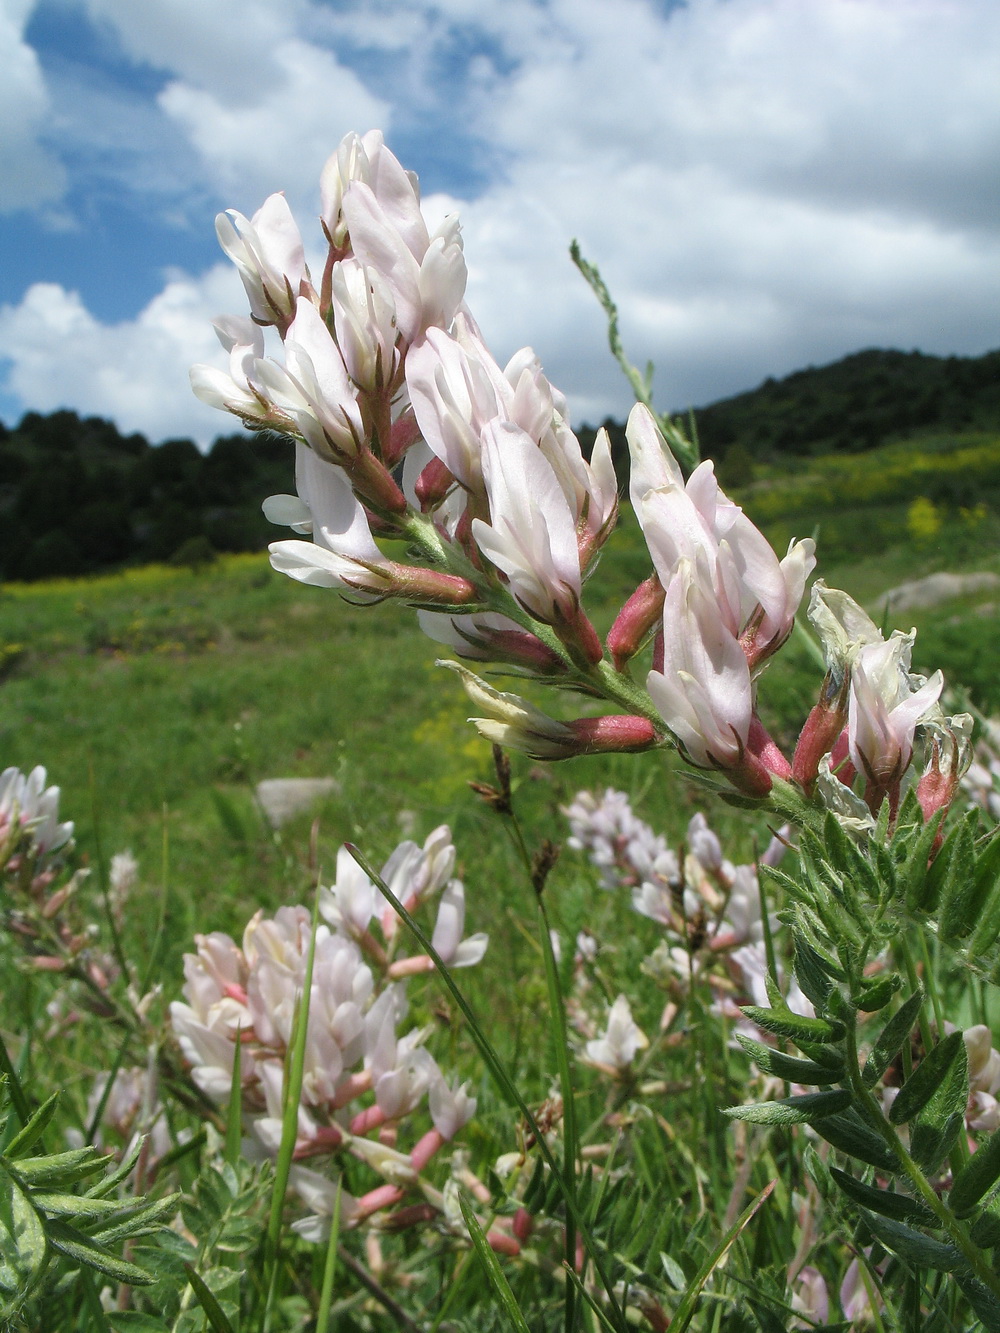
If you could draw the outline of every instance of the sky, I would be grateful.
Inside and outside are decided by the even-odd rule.
[[[221,313],[247,313],[241,284],[215,243],[214,215],[226,207],[251,215],[271,192],[284,189],[315,256],[319,254],[318,181],[323,163],[346,132],[379,127],[403,164],[419,172],[427,214],[461,213],[470,277],[467,300],[500,362],[530,343],[580,423],[626,413],[630,391],[607,353],[603,315],[567,256],[573,237],[601,270],[619,305],[625,347],[636,362],[654,361],[656,405],[678,411],[752,388],[763,380],[875,345],[970,356],[1000,346],[1000,4],[990,0],[206,0],[0,0],[0,419],[12,425],[24,411],[70,407],[160,439],[189,435],[204,445],[237,423],[192,398],[186,370],[193,361],[225,363],[210,324]]]

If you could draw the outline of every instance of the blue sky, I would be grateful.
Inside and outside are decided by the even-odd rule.
[[[108,416],[155,439],[189,433],[204,443],[230,423],[190,397],[186,365],[218,358],[210,318],[243,308],[242,289],[215,246],[213,217],[224,206],[252,213],[270,192],[283,188],[315,245],[319,169],[345,131],[380,126],[403,163],[419,172],[429,213],[461,212],[470,271],[469,302],[500,359],[531,342],[580,421],[626,410],[628,394],[606,354],[601,315],[566,257],[573,236],[601,266],[621,306],[626,342],[636,361],[655,360],[660,405],[678,409],[745,389],[764,378],[872,345],[972,354],[1000,345],[1000,81],[996,77],[1000,8],[993,0],[510,0],[141,0],[0,0],[0,44],[7,76],[0,98],[0,418],[11,424],[25,409],[67,407]]]

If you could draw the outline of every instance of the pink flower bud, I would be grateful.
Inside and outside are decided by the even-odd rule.
[[[847,719],[847,706],[849,686],[849,677],[843,677],[840,688],[831,695],[830,690],[833,679],[829,673],[824,681],[820,699],[811,711],[800,734],[792,761],[792,775],[807,793],[811,792],[817,777],[820,760],[832,750],[843,730]]]
[[[662,614],[665,594],[658,577],[654,574],[637,587],[621,609],[607,637],[606,644],[617,670],[622,671],[626,662],[638,652],[646,636],[657,624]]]
[[[456,484],[454,476],[439,458],[434,457],[421,472],[415,484],[415,492],[421,506],[422,511],[426,512],[439,504]]]
[[[610,715],[594,718],[581,718],[567,724],[579,744],[576,754],[590,754],[612,752],[638,752],[649,749],[659,743],[660,738],[653,725],[648,719],[637,715]]]

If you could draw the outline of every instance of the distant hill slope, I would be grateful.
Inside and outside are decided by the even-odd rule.
[[[150,562],[198,551],[233,551],[260,548],[277,535],[259,511],[262,498],[293,485],[289,442],[278,437],[234,435],[219,438],[206,456],[184,438],[153,446],[142,434],[122,435],[112,422],[64,410],[45,415],[29,411],[12,430],[0,425],[0,580],[28,580]],[[780,380],[768,379],[755,390],[694,410],[703,456],[716,458],[724,485],[740,489],[762,478],[761,464],[871,451],[892,441],[935,435],[966,436],[977,433],[975,467],[966,459],[961,477],[940,460],[918,464],[915,440],[911,468],[893,459],[890,474],[899,499],[916,495],[952,505],[995,504],[998,485],[991,435],[1000,434],[1000,350],[975,358],[931,356],[918,352],[867,349],[824,367],[803,369]],[[755,495],[751,504],[775,522],[845,502],[840,486],[824,483],[823,494]],[[624,424],[608,420],[620,482],[629,476]],[[585,426],[578,433],[588,455],[597,431]],[[932,451],[955,448],[957,440],[937,441]]]
[[[977,357],[938,357],[916,352],[869,349],[822,367],[804,369],[779,380],[769,378],[755,390],[694,410],[703,455],[719,458],[734,448],[747,450],[755,461],[766,461],[780,455],[807,455],[865,451],[892,439],[933,431],[1000,430],[1000,349]]]
[[[276,437],[233,435],[218,438],[205,455],[188,439],[169,440],[155,447],[140,433],[123,436],[110,421],[62,410],[45,415],[29,411],[12,431],[0,425],[0,579],[25,580],[89,573],[134,564],[168,560],[186,551],[193,560],[218,551],[260,549],[276,532],[259,509],[264,496],[292,487],[292,455],[288,442]]]

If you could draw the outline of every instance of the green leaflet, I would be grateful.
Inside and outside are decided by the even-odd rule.
[[[4,1150],[4,1154],[9,1158],[14,1158],[20,1153],[24,1153],[38,1140],[52,1118],[56,1109],[60,1095],[57,1090],[36,1111],[22,1128],[10,1141]]]
[[[820,955],[799,932],[793,934],[794,946],[794,972],[802,991],[819,1011],[825,1008],[831,989],[831,982]]]
[[[938,927],[940,938],[946,942],[953,943],[965,937],[973,930],[981,907],[974,841],[974,829],[978,819],[978,812],[972,811],[958,827],[955,848],[942,890]]]
[[[0,1293],[14,1297],[26,1291],[41,1271],[45,1261],[46,1241],[41,1219],[17,1181],[0,1166]]]
[[[794,1057],[740,1033],[735,1033],[735,1039],[763,1072],[802,1085],[826,1085],[841,1081],[845,1073],[843,1060],[832,1066]]]
[[[910,1134],[910,1151],[913,1158],[927,1174],[932,1174],[951,1151],[964,1123],[964,1115],[962,1111],[953,1111],[941,1125],[931,1124],[921,1117],[912,1124]]]
[[[925,1226],[935,1226],[935,1217],[926,1206],[911,1197],[865,1184],[835,1167],[830,1167],[830,1174],[842,1191],[855,1203],[864,1208],[896,1221],[911,1222]]]
[[[911,995],[888,1021],[874,1045],[862,1072],[863,1082],[869,1087],[874,1086],[903,1046],[917,1018],[924,997],[923,992],[918,990]]]
[[[801,1037],[804,1041],[824,1044],[839,1040],[844,1036],[843,1025],[818,1018],[806,1018],[787,1009],[768,1009],[756,1006],[744,1006],[741,1011],[753,1022],[766,1031],[798,1041]]]
[[[907,1263],[918,1269],[925,1268],[946,1272],[953,1272],[966,1264],[965,1259],[955,1247],[933,1239],[902,1223],[867,1212],[865,1220],[873,1234],[885,1248]]]
[[[848,1156],[873,1166],[890,1174],[899,1170],[899,1163],[882,1138],[873,1130],[864,1125],[855,1113],[845,1115],[836,1115],[824,1118],[816,1124],[816,1132]]]
[[[909,851],[905,862],[900,871],[904,899],[907,909],[911,911],[921,909],[926,895],[925,885],[928,877],[928,866],[933,845],[944,819],[944,811],[939,811],[924,825]]]
[[[462,1193],[459,1193],[459,1202],[464,1220],[477,1255],[498,1303],[505,1313],[512,1327],[519,1333],[531,1333],[496,1255],[492,1249],[471,1207]]]
[[[977,1149],[955,1179],[948,1198],[950,1205],[959,1217],[968,1213],[1000,1178],[1000,1134],[994,1132]]]
[[[94,1148],[90,1146],[48,1156],[18,1159],[9,1163],[24,1184],[34,1189],[42,1186],[65,1187],[98,1171],[108,1162],[109,1158],[101,1154]]]
[[[141,1268],[116,1256],[95,1243],[91,1238],[62,1222],[51,1220],[45,1230],[52,1248],[78,1263],[103,1273],[118,1281],[134,1285],[149,1285],[153,1279]]]
[[[791,1097],[777,1101],[726,1108],[721,1112],[728,1117],[753,1123],[770,1125],[804,1123],[812,1123],[823,1118],[846,1110],[851,1104],[851,1091],[839,1089]]]
[[[857,996],[853,997],[857,1005],[858,1009],[866,1013],[873,1013],[879,1011],[887,1005],[892,998],[902,988],[902,978],[896,973],[891,973],[862,988]]]
[[[929,1052],[904,1084],[890,1107],[888,1118],[895,1125],[904,1124],[911,1120],[926,1106],[954,1072],[964,1067],[964,1082],[967,1086],[967,1053],[961,1031],[957,1031],[947,1035]],[[962,1100],[963,1108],[967,1095],[967,1091]]]
[[[987,1333],[1000,1333],[1000,1300],[977,1279],[970,1274],[959,1272],[955,1274],[955,1279]]]
[[[946,903],[956,893],[959,879],[963,872],[958,863],[963,863],[966,879],[971,878],[974,855],[972,835],[969,818],[962,821],[951,830],[926,873],[911,905],[914,910],[930,914],[934,913],[940,904]]]

